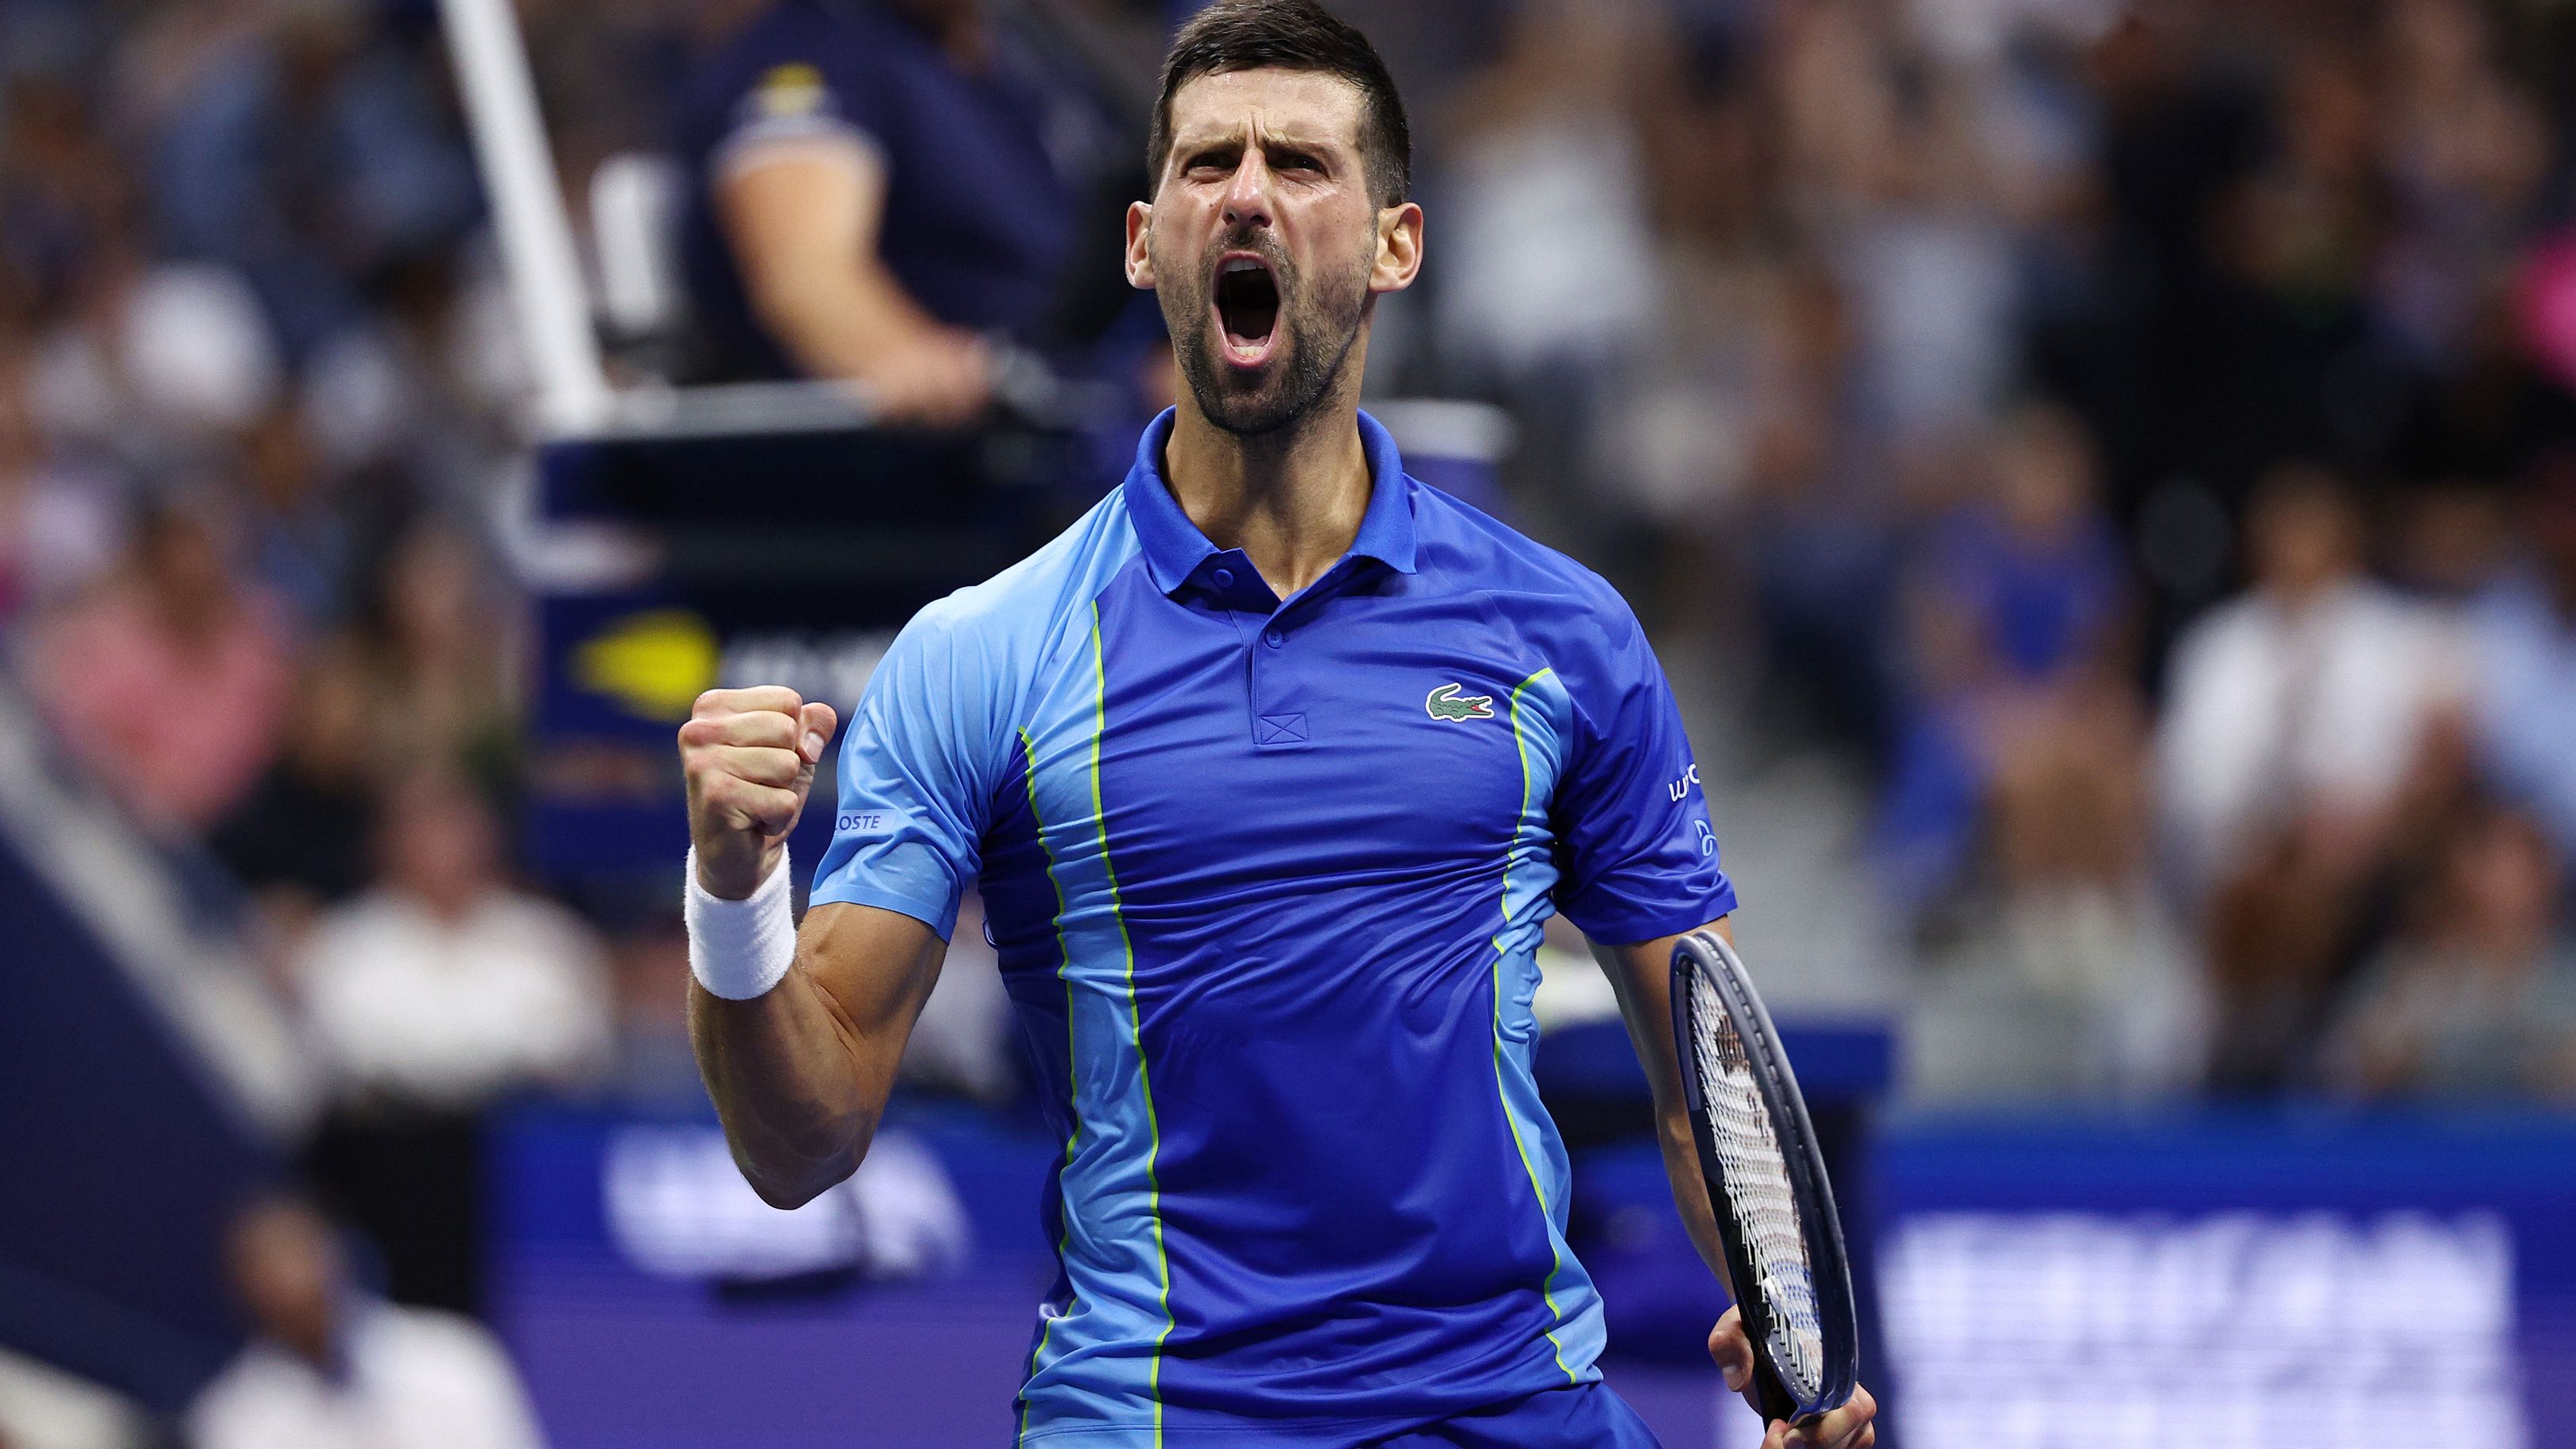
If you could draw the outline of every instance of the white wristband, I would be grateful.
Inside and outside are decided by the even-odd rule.
[[[748,1000],[764,994],[784,978],[793,963],[796,931],[790,895],[791,867],[784,848],[776,865],[751,895],[737,902],[712,896],[700,882],[693,848],[685,865],[684,909],[692,974],[709,993],[728,1000]]]

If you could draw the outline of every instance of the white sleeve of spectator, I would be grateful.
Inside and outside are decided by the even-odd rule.
[[[784,849],[776,866],[750,896],[736,902],[715,897],[700,885],[693,848],[685,864],[684,909],[692,974],[712,995],[729,1000],[749,1000],[766,993],[785,977],[793,962],[796,930],[790,897],[791,863]]]
[[[864,130],[835,121],[792,125],[768,125],[739,129],[710,156],[707,164],[709,178],[720,187],[745,174],[775,162],[802,160],[828,161],[849,166],[871,187],[883,187],[887,166],[883,145]]]

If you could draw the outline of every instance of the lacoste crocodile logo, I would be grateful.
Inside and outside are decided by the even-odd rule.
[[[1441,686],[1431,691],[1426,700],[1426,711],[1433,720],[1456,721],[1494,718],[1492,696],[1464,696],[1460,693],[1462,686],[1453,682]]]

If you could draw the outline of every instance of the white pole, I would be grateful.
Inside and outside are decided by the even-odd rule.
[[[440,7],[481,170],[495,213],[503,255],[536,386],[539,428],[553,437],[593,432],[608,419],[611,399],[592,327],[588,301],[512,0],[441,0]]]

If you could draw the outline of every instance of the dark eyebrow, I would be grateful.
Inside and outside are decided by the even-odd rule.
[[[1327,161],[1333,154],[1329,146],[1293,137],[1271,137],[1264,143],[1265,152],[1274,155],[1282,153],[1291,154],[1320,163]]]
[[[1213,154],[1240,155],[1247,141],[1241,129],[1215,135],[1175,137],[1170,153],[1186,168]],[[1338,153],[1333,143],[1294,135],[1274,134],[1264,138],[1262,146],[1266,154],[1290,153],[1318,163],[1330,163]]]

